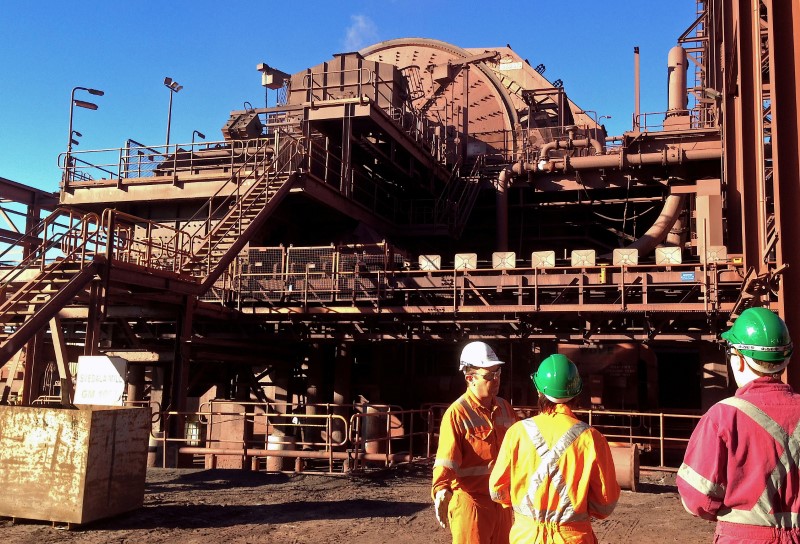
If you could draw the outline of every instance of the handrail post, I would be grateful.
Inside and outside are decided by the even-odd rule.
[[[109,262],[113,257],[113,242],[114,236],[113,231],[115,224],[115,215],[114,211],[107,209],[108,215],[108,223],[106,226],[107,230],[106,239],[106,256]],[[98,243],[100,242],[98,238]]]
[[[665,457],[664,453],[665,445],[665,440],[664,433],[665,435],[664,424],[664,415],[662,411],[659,415],[659,422],[660,430],[659,434],[660,444],[660,466],[663,467],[665,466]]]

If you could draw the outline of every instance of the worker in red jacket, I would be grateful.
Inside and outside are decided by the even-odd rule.
[[[712,406],[700,420],[690,439],[683,462],[678,473],[677,483],[684,507],[694,516],[717,521],[715,543],[800,543],[800,396],[779,378],[789,362],[793,347],[786,325],[777,315],[765,308],[747,308],[735,321],[731,329],[720,335],[726,342],[726,354],[738,388],[735,395]]]
[[[510,533],[510,543],[515,544],[531,543],[564,544],[596,544],[597,540],[591,525],[591,518],[605,518],[612,513],[620,495],[612,456],[608,443],[601,433],[575,417],[569,404],[582,390],[582,381],[576,366],[563,354],[554,354],[544,360],[532,378],[539,393],[539,414],[514,424],[507,432],[489,480],[490,493],[494,501],[514,508],[514,523]]]
[[[511,510],[493,502],[489,495],[489,474],[507,429],[518,419],[509,402],[497,396],[503,363],[487,343],[476,341],[468,343],[462,350],[459,367],[465,378],[467,389],[445,412],[442,419],[437,452],[433,470],[432,495],[436,517],[443,528],[450,528],[453,544],[507,544],[512,520]]]

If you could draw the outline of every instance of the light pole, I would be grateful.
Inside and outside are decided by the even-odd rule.
[[[205,135],[197,130],[193,130],[192,137],[192,141],[190,153],[190,170],[193,174],[193,164],[195,139],[196,134],[200,139],[205,140]]]
[[[169,145],[171,124],[171,116],[172,108],[173,94],[179,92],[184,87],[169,77],[165,77],[164,84],[170,91],[168,117],[167,131],[166,136],[166,143],[167,149]]]
[[[202,140],[205,140],[205,135],[202,133],[196,130],[194,130],[192,134],[192,148],[194,147],[195,139],[195,135]]]
[[[105,91],[78,86],[73,88],[71,92],[69,121],[68,142],[67,150],[65,158],[65,181],[69,181],[71,164],[71,151],[73,145],[77,145],[77,141],[73,139],[73,135],[82,136],[79,132],[73,130],[73,122],[74,106],[92,110],[97,110],[99,106],[90,102],[75,99],[75,95],[76,91],[81,90],[86,91],[90,94],[96,96],[103,96]]]

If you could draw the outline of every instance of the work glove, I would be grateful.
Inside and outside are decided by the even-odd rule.
[[[450,501],[452,497],[452,492],[448,489],[440,489],[435,495],[434,500],[435,502],[434,507],[437,520],[442,528],[446,529],[448,526],[448,509]]]

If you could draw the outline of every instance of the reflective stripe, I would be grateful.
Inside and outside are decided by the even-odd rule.
[[[778,527],[784,529],[800,528],[800,514],[791,512],[771,513],[765,517],[762,513],[754,510],[721,509],[717,516],[718,520],[730,523],[743,524],[767,527]]]
[[[795,428],[791,436],[783,428],[768,415],[759,408],[747,400],[736,397],[731,397],[720,402],[731,406],[741,411],[767,432],[782,447],[783,451],[767,480],[765,489],[751,510],[741,510],[727,509],[720,512],[718,519],[733,523],[743,523],[752,525],[788,528],[798,528],[798,514],[790,512],[772,512],[773,507],[771,500],[785,484],[786,476],[789,472],[798,470],[797,460],[800,459],[800,422]]]
[[[569,495],[565,479],[558,469],[558,462],[564,453],[583,432],[590,428],[585,422],[577,422],[558,440],[552,448],[548,447],[535,421],[531,418],[522,421],[523,426],[536,449],[541,461],[535,472],[530,479],[528,491],[523,498],[521,504],[514,505],[514,511],[542,522],[561,523],[584,521],[589,518],[588,513],[576,513]],[[555,487],[559,497],[559,503],[555,511],[540,510],[534,507],[534,501],[537,490],[548,477]]]
[[[486,465],[482,465],[465,468],[460,468],[454,470],[459,477],[472,476],[487,475],[491,473],[491,469]]]
[[[496,423],[507,428],[508,428],[515,423],[517,419],[514,412],[512,407],[507,403],[498,403],[502,412],[502,416],[498,417]]]
[[[459,465],[455,463],[452,459],[446,459],[437,457],[434,463],[434,466],[440,466],[448,468],[452,470],[458,470]]]
[[[478,428],[485,427],[491,428],[491,421],[488,420],[474,409],[465,397],[459,400],[462,407],[468,416],[464,421],[465,426],[464,429],[467,432],[473,431]]]
[[[724,498],[726,489],[724,485],[715,483],[707,479],[698,473],[691,467],[684,462],[680,467],[677,475],[682,478],[696,490],[701,493],[712,498],[720,499]]]
[[[473,467],[462,468],[451,459],[443,459],[437,458],[434,463],[434,467],[438,466],[445,467],[454,471],[457,477],[487,475],[491,473],[491,470],[488,465],[472,466]]]
[[[604,504],[598,503],[594,501],[588,500],[588,509],[593,512],[597,512],[599,514],[603,516],[610,516],[616,507],[616,503],[608,504]]]

